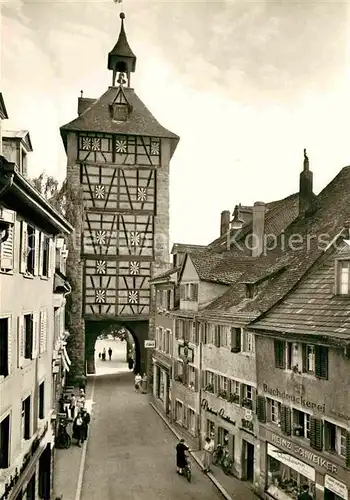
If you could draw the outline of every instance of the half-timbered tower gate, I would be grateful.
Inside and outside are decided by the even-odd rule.
[[[94,348],[96,337],[107,327],[112,324],[126,327],[134,337],[138,356],[136,360],[136,370],[146,370],[146,359],[143,341],[147,339],[150,308],[149,277],[163,270],[169,261],[169,163],[177,145],[179,138],[159,124],[130,86],[130,74],[135,71],[136,58],[129,46],[124,28],[124,15],[122,12],[120,33],[117,43],[108,56],[108,68],[113,72],[112,84],[100,98],[92,99],[81,96],[78,100],[78,117],[60,129],[67,155],[67,181],[72,191],[77,210],[73,210],[72,217],[75,228],[75,234],[69,246],[67,269],[72,288],[70,299],[69,327],[71,334],[68,345],[73,365],[71,370],[78,375],[84,374],[86,362],[88,373],[94,373]],[[80,218],[78,208],[82,209]]]

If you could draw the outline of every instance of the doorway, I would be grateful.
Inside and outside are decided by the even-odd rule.
[[[243,461],[242,459],[243,465],[243,478],[241,479],[251,482],[253,482],[254,478],[254,445],[244,440],[242,440],[243,448],[242,446]]]
[[[342,497],[341,497],[327,489],[328,488],[325,488],[324,493],[324,500],[342,500]]]

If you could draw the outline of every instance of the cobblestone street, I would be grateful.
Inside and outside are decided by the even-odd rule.
[[[126,500],[131,499],[139,500],[158,499],[221,499],[220,494],[212,483],[204,475],[193,461],[193,480],[191,484],[175,473],[175,451],[176,439],[171,432],[150,406],[148,396],[135,393],[133,386],[133,375],[129,373],[119,373],[99,376],[95,377],[92,420],[87,451],[81,499],[85,500],[116,499]]]

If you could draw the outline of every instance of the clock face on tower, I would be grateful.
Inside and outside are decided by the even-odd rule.
[[[79,149],[80,175],[84,200],[84,228],[82,242],[82,252],[85,264],[84,269],[85,302],[84,307],[85,315],[129,316],[149,313],[149,281],[154,253],[154,218],[156,206],[156,167],[160,164],[161,142],[158,138],[131,136],[111,136],[100,134],[84,134],[79,137]]]

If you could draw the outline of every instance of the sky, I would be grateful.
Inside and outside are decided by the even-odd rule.
[[[171,163],[170,241],[205,245],[219,235],[221,210],[233,210],[237,203],[248,204],[279,199],[297,191],[303,162],[303,148],[307,149],[314,178],[314,190],[317,194],[350,160],[349,121],[350,107],[350,7],[347,1],[240,0],[223,2],[124,0],[121,5],[126,15],[125,25],[129,43],[137,58],[136,72],[132,76],[132,87],[162,125],[180,136],[180,142]],[[66,158],[58,127],[77,117],[77,100],[82,89],[85,97],[99,97],[111,83],[111,73],[107,69],[107,56],[118,38],[120,6],[111,0],[11,1],[1,1],[0,66],[1,89],[10,119],[3,124],[3,129],[28,129],[30,133],[34,150],[29,159],[29,175],[35,176],[44,171],[62,181],[65,175]]]

